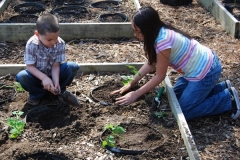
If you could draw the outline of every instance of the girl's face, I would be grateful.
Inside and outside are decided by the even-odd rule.
[[[44,46],[50,48],[54,47],[54,46],[57,42],[59,34],[59,32],[53,33],[48,33],[48,31],[45,35],[41,35],[37,32],[39,31],[35,31],[35,34],[39,39]]]
[[[144,37],[140,29],[135,25],[133,21],[132,21],[131,25],[134,33],[134,36],[138,38],[140,41],[144,41]]]

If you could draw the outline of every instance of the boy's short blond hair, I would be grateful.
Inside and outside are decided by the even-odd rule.
[[[36,25],[37,30],[40,35],[46,35],[46,33],[55,33],[59,31],[59,29],[60,31],[59,24],[57,17],[51,14],[43,14],[45,15],[41,15],[37,20]]]

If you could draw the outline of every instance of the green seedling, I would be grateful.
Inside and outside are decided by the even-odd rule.
[[[102,141],[102,146],[104,149],[106,145],[113,147],[115,146],[115,136],[119,137],[123,139],[125,139],[119,135],[121,134],[125,132],[126,132],[124,128],[122,126],[118,125],[115,126],[111,124],[106,124],[106,126],[104,128],[104,133],[106,130],[110,131],[110,135],[107,136],[105,140]]]
[[[155,111],[154,113],[156,117],[157,116],[160,120],[160,118],[164,118],[164,115],[165,117],[167,113],[163,111],[159,112]]]
[[[140,77],[141,75],[135,67],[130,65],[125,65],[131,70],[129,71],[135,75],[136,74],[138,74]]]
[[[20,111],[13,111],[12,114],[16,117],[11,118],[7,118],[7,123],[10,128],[10,134],[11,132],[10,138],[14,139],[18,137],[18,136],[22,134],[23,131],[25,126],[25,122],[21,120],[20,121],[20,116],[23,115],[24,112]]]
[[[14,82],[14,87],[15,87],[17,92],[24,92],[25,91],[19,82]]]
[[[122,83],[125,87],[127,85],[134,80],[134,77],[132,76],[136,75],[141,76],[140,72],[138,72],[138,71],[135,67],[130,65],[126,65],[130,70],[131,73],[135,75],[126,76],[122,76],[120,77],[124,80],[122,80]],[[121,93],[122,94],[125,90],[122,90]]]

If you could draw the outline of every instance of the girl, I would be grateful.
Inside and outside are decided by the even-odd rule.
[[[207,47],[202,45],[187,34],[161,21],[159,17],[158,12],[151,7],[143,7],[133,16],[132,27],[134,34],[139,40],[144,42],[144,49],[148,62],[141,67],[139,71],[141,75],[135,75],[132,82],[118,90],[112,92],[112,94],[126,92],[144,76],[151,71],[153,67],[156,67],[156,75],[147,83],[136,91],[130,92],[123,96],[116,99],[116,104],[124,105],[128,105],[137,100],[142,95],[151,90],[164,80],[168,66],[170,66],[181,74],[174,86],[174,90],[186,120],[189,120],[205,116],[216,115],[225,112],[231,112],[232,119],[238,118],[240,114],[240,104],[237,91],[231,84],[229,80],[216,84],[220,78],[222,70],[221,63],[216,53]]]

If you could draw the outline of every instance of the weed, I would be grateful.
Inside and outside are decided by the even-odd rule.
[[[155,111],[154,113],[156,117],[157,116],[160,120],[160,118],[164,118],[164,115],[165,117],[167,113],[163,111],[159,112]]]
[[[18,136],[22,134],[23,131],[25,126],[25,122],[19,119],[21,115],[23,115],[24,112],[20,111],[13,111],[12,114],[16,117],[11,118],[7,118],[7,123],[10,127],[10,134],[11,132],[10,138],[14,139],[18,137]]]
[[[115,146],[115,142],[116,142],[114,138],[115,138],[114,136],[120,137],[121,138],[125,140],[124,138],[119,135],[125,132],[126,132],[124,128],[122,126],[118,125],[115,126],[111,124],[106,124],[104,128],[104,133],[106,130],[110,131],[110,135],[107,136],[105,140],[102,141],[102,146],[104,149],[106,145],[113,147]]]
[[[14,87],[15,87],[17,92],[24,92],[25,91],[19,82],[14,82]]]

